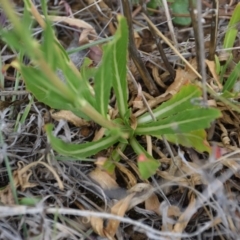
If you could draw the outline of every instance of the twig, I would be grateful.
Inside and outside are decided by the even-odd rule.
[[[176,49],[178,49],[178,44],[175,33],[174,34],[174,30],[171,17],[169,11],[168,5],[166,0],[162,0],[163,5],[165,10],[165,13],[167,18],[167,22],[171,37],[175,45]]]
[[[161,40],[157,34],[152,26],[154,25],[153,23],[151,24],[148,23],[149,29],[150,30],[152,34],[155,39],[158,50],[160,53],[162,59],[169,73],[173,80],[175,77],[175,71],[171,64],[169,62],[168,58],[167,58],[162,45],[161,42]],[[146,4],[142,2],[142,9],[144,13],[146,16],[148,15],[146,9]]]
[[[200,42],[199,45],[199,50],[200,50],[199,54],[200,72],[202,76],[202,83],[203,97],[204,105],[207,106],[207,92],[206,79],[207,77],[206,72],[205,57],[204,38],[203,28],[202,19],[202,14],[201,16],[202,10],[202,3],[201,1],[197,1],[197,14],[198,32],[198,38]]]
[[[132,19],[130,10],[129,1],[128,0],[124,0],[122,1],[124,14],[127,19],[129,31],[129,49],[130,55],[134,62],[134,63],[136,66],[143,81],[150,93],[151,94],[155,96],[160,94],[154,82],[146,68],[135,45],[134,40],[133,32]]]
[[[216,47],[217,34],[218,26],[218,21],[219,13],[218,15],[219,9],[219,2],[218,0],[214,0],[213,3],[212,15],[211,28],[210,46],[209,47],[209,60],[214,60],[214,58]]]

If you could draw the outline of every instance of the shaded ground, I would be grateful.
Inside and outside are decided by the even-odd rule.
[[[77,125],[75,121],[56,115],[57,111],[52,110],[32,97],[26,90],[23,80],[11,67],[2,77],[0,94],[2,98],[0,103],[1,143],[0,160],[1,165],[0,184],[2,188],[0,195],[0,239],[155,239],[237,239],[240,227],[239,222],[239,113],[223,103],[208,97],[209,102],[222,111],[223,117],[215,122],[207,132],[209,142],[213,150],[212,155],[198,153],[193,149],[169,144],[171,152],[162,141],[151,138],[153,153],[161,163],[159,171],[148,181],[143,181],[139,175],[136,165],[136,157],[130,147],[123,153],[121,162],[117,164],[115,176],[110,176],[101,167],[101,160],[110,153],[111,148],[86,161],[82,161],[61,156],[54,152],[48,143],[44,130],[44,125],[50,122],[54,123],[56,136],[68,142],[77,143],[91,141],[100,128],[93,123]],[[153,93],[142,79],[133,62],[129,61],[129,67],[133,75],[141,84],[145,97],[150,100],[169,91],[169,86],[176,81],[175,70],[185,65],[165,43],[161,44],[171,66],[166,66],[145,21],[140,13],[141,9],[137,4],[131,9],[134,29],[138,30],[135,36],[135,43],[148,72],[153,80],[154,89]],[[102,39],[113,35],[115,30],[116,14],[123,10],[118,1],[102,1],[97,5],[92,1],[70,1],[60,4],[57,0],[48,2],[49,13],[61,16],[73,16],[90,24]],[[194,63],[195,57],[199,57],[196,50],[192,26],[174,26],[174,33],[181,55]],[[227,25],[235,5],[234,1],[219,1],[219,22],[216,52],[223,57],[222,44]],[[82,30],[59,22],[54,25],[59,41],[68,50],[78,46],[77,40]],[[164,8],[161,7],[149,16],[152,21],[167,38],[171,39]],[[209,53],[211,15],[209,10],[211,6],[210,1],[202,1],[204,14],[204,37],[206,57]],[[70,56],[72,60],[79,67],[84,56],[89,56],[96,64],[102,56],[94,47]],[[1,56],[3,66],[11,62],[16,55],[1,41]],[[11,169],[17,192],[15,197],[10,184],[7,169]],[[130,102],[136,98],[137,91],[129,82]],[[21,1],[15,1],[16,10],[20,15],[23,10]],[[122,218],[120,225],[110,217],[110,212]],[[233,62],[239,62],[239,50],[233,50]],[[41,39],[41,29],[36,25],[34,32],[37,38]],[[213,82],[210,71],[207,78],[209,84],[217,89],[217,85]],[[146,139],[140,139],[142,146],[147,147]],[[9,24],[3,15],[1,16],[5,26]],[[168,99],[164,97],[158,104]],[[114,107],[114,95],[111,103]],[[174,90],[179,90],[177,83]],[[36,0],[36,6],[41,11]],[[235,46],[239,45],[238,38]]]

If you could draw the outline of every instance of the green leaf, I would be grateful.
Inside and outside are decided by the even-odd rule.
[[[232,48],[236,39],[236,38],[238,31],[238,24],[240,21],[240,3],[238,3],[234,10],[232,14],[232,16],[229,22],[226,34],[225,35],[224,42],[223,44],[224,48]],[[231,51],[230,49],[229,51]]]
[[[164,136],[166,139],[167,140],[173,143],[183,145],[183,146],[191,148],[191,147],[195,148],[198,152],[206,152],[210,153],[211,149],[209,144],[207,141],[206,136],[207,138],[206,131],[202,129],[201,130],[197,130],[186,133],[178,134],[179,133],[173,134],[165,134]],[[162,138],[160,137],[158,136],[158,138]]]
[[[159,119],[167,117],[188,109],[198,108],[199,106],[193,104],[194,100],[199,98],[201,95],[201,90],[197,86],[189,84],[190,85],[183,86],[180,91],[176,94],[168,101],[162,104],[154,110],[153,109],[153,114],[157,120],[158,119]],[[150,122],[152,121],[152,116],[148,113],[146,113],[138,118],[138,123],[140,124]]]
[[[119,136],[118,135],[110,136],[105,137],[100,140],[93,142],[84,143],[80,144],[75,144],[67,143],[61,140],[56,137],[54,137],[52,133],[53,125],[49,124],[47,125],[46,126],[46,131],[49,141],[50,142],[53,149],[59,153],[66,156],[69,156],[80,159],[88,157],[93,155],[101,151],[102,150],[107,149],[115,144],[119,140]]]
[[[240,75],[240,62],[238,62],[238,63],[234,68],[231,73],[226,82],[224,85],[223,90],[223,92],[227,91],[231,91],[237,80],[239,79]]]
[[[221,69],[221,67],[219,59],[217,55],[213,56],[215,57],[215,64],[216,68],[216,72],[219,76]]]
[[[222,115],[220,111],[216,109],[209,108],[207,109],[192,109],[184,111],[172,116],[159,120],[156,122],[145,124],[139,124],[136,130],[135,131],[136,134],[141,135],[149,134],[150,135],[156,135],[181,133],[185,133],[206,128],[208,128],[209,127],[211,122]]]
[[[131,138],[130,141],[130,143],[136,154],[137,153],[139,155],[138,158],[138,166],[140,174],[143,179],[147,179],[156,173],[156,172],[160,165],[161,164],[150,155],[148,153],[138,142],[135,138]]]
[[[128,96],[128,91],[126,75],[127,73],[127,61],[128,39],[128,27],[126,19],[122,16],[118,15],[118,21],[119,23],[117,32],[115,34],[116,38],[116,42],[113,46],[112,50],[113,56],[113,61],[111,67],[113,67],[113,86],[117,101],[117,105],[119,110],[120,116],[123,118],[127,111],[128,107],[128,102],[127,104]]]
[[[48,78],[43,74],[41,70],[36,69],[22,65],[21,68],[22,75],[25,81],[28,90],[34,94],[34,95],[39,101],[44,103],[52,108],[59,109],[63,109],[68,110],[72,109],[73,105],[72,106],[73,103],[69,101],[69,99],[63,94],[57,88],[51,84]]]
[[[100,66],[98,68],[94,77],[94,86],[96,102],[96,108],[103,116],[107,117],[108,110],[108,106],[110,95],[110,91],[112,86],[113,72],[112,64],[113,60],[113,44],[108,43],[104,46],[103,47],[103,54]]]
[[[124,152],[126,147],[127,147],[128,143],[129,142],[125,143],[121,143],[121,141],[117,146],[112,152],[109,158],[105,162],[103,168],[104,166],[104,169],[110,173],[114,173],[115,167],[115,163],[120,161],[121,160],[121,156],[119,155],[119,151]]]
[[[56,70],[59,65],[59,61],[62,61],[62,58],[59,58],[59,55],[56,46],[55,41],[55,37],[53,29],[48,20],[46,20],[45,23],[45,28],[43,32],[43,39],[41,47],[41,49],[45,59],[54,71],[56,71]],[[58,59],[57,61],[55,60]]]
[[[189,0],[175,0],[173,4],[171,6],[172,12],[175,14],[189,14]],[[177,16],[173,18],[173,23],[184,26],[187,26],[191,24],[191,18],[189,17],[179,17]]]

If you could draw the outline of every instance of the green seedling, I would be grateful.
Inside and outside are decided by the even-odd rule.
[[[21,73],[27,88],[38,100],[53,108],[58,109],[70,110],[80,117],[96,123],[105,129],[105,136],[98,141],[79,144],[66,143],[52,134],[53,125],[46,125],[46,132],[51,145],[59,154],[81,160],[92,156],[105,149],[113,149],[105,166],[110,171],[114,171],[115,161],[120,161],[119,148],[122,152],[129,144],[139,157],[138,164],[141,175],[145,180],[153,175],[159,167],[159,162],[150,155],[138,141],[140,136],[150,135],[161,139],[163,135],[171,142],[194,148],[201,152],[205,151],[210,152],[210,147],[207,141],[204,129],[209,127],[211,122],[221,116],[220,110],[212,108],[205,108],[196,103],[201,98],[202,92],[200,88],[191,84],[183,86],[179,92],[168,101],[153,109],[154,121],[148,112],[136,118],[136,124],[132,124],[133,111],[128,105],[128,97],[127,70],[128,28],[126,20],[123,16],[118,16],[118,28],[113,38],[103,46],[103,55],[100,65],[94,68],[89,68],[89,59],[85,59],[80,71],[72,64],[66,52],[59,43],[56,38],[47,15],[45,12],[45,26],[43,30],[43,39],[41,43],[32,38],[30,29],[25,29],[7,2],[3,0],[5,10],[13,24],[13,31],[0,30],[1,36],[11,47],[19,51],[24,51],[34,65],[26,65],[20,61],[14,63]],[[110,119],[108,111],[111,92],[115,94],[117,108],[119,113],[116,119]],[[59,79],[56,72],[59,68],[65,76],[65,82]],[[25,5],[30,15],[29,1],[25,0]],[[93,79],[95,86],[90,86],[89,79]]]

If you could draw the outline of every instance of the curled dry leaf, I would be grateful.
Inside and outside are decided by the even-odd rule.
[[[27,188],[31,188],[37,186],[37,184],[28,182],[30,177],[31,177],[32,173],[32,171],[28,169],[24,171],[21,171],[25,166],[23,162],[19,161],[18,164],[18,168],[17,170],[13,172],[13,179],[14,185],[17,190],[18,186],[23,191]],[[2,190],[0,190],[0,200],[3,204],[12,205],[14,204],[14,199],[10,183],[9,183],[6,188],[5,188]]]
[[[151,66],[152,68],[152,74],[155,81],[158,85],[164,89],[168,88],[167,87],[162,80],[161,76],[160,76],[158,67],[152,64]]]
[[[116,166],[123,175],[123,177],[126,183],[128,188],[130,188],[136,185],[137,184],[137,180],[136,178],[130,170],[126,168],[123,164],[117,163],[116,162]]]
[[[115,205],[111,207],[111,213],[118,216],[123,217],[128,210],[150,198],[153,194],[153,189],[150,184],[139,183],[141,184],[137,184],[131,188],[126,196],[114,204]],[[104,226],[103,222],[104,221],[99,218],[93,217],[91,217],[91,224],[93,228],[96,233],[103,237],[107,237],[109,239],[114,239],[114,237],[116,233],[120,223],[120,221],[112,219],[108,219],[108,221],[105,229]],[[96,175],[98,180],[100,179],[98,173],[97,175],[96,172],[91,174],[92,176]],[[103,184],[99,182],[104,187],[108,186],[110,185],[105,183]]]
[[[137,184],[128,191],[129,194],[124,198],[117,202],[111,209],[111,213],[123,217],[127,211],[131,209],[135,206],[147,200],[153,193],[153,189],[150,184],[140,183],[138,184]],[[110,219],[107,225],[106,229],[106,233],[112,237],[115,235],[117,230],[120,223],[118,220],[116,220]]]
[[[61,110],[56,112],[55,110],[51,109],[50,112],[51,117],[55,120],[58,121],[63,120],[67,121],[71,123],[77,127],[88,126],[90,126],[90,123],[81,118],[77,116],[73,113],[71,111],[65,110]]]
[[[225,128],[223,124],[220,123],[220,121],[218,121],[218,124],[222,132],[221,137],[221,139],[223,143],[225,146],[230,144],[230,138],[229,138],[227,129]]]

